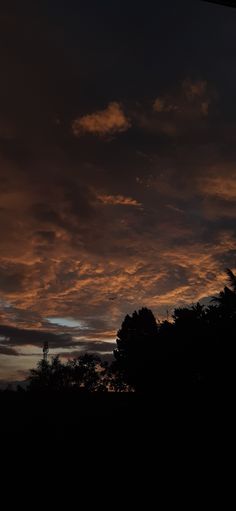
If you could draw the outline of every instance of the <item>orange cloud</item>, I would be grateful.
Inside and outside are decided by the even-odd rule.
[[[99,195],[98,197],[100,201],[104,204],[111,205],[117,205],[132,206],[139,207],[143,205],[135,199],[128,197],[127,197],[120,195],[109,195],[103,194],[105,195]]]
[[[130,128],[131,124],[129,120],[125,115],[120,104],[116,102],[111,102],[106,109],[98,111],[92,114],[89,114],[74,120],[72,127],[73,134],[78,137],[86,133],[90,133],[95,135],[104,136],[116,133],[124,132]]]

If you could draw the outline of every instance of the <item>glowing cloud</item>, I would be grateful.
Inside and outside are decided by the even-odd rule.
[[[135,199],[129,197],[125,197],[121,195],[114,195],[116,196],[110,195],[100,195],[99,197],[98,195],[99,200],[104,204],[109,205],[118,205],[129,206],[140,207],[143,205]]]
[[[111,102],[105,110],[101,110],[96,112],[92,114],[89,114],[74,120],[72,127],[73,134],[78,137],[84,134],[89,133],[100,136],[106,136],[111,134],[123,132],[129,129],[131,125],[129,119],[125,115],[119,103],[115,102]]]

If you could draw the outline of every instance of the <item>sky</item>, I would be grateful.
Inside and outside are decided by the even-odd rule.
[[[22,380],[42,355],[42,343],[48,339],[51,354],[61,354],[64,360],[88,350],[106,356],[112,353],[117,331],[125,315],[143,306],[151,307],[157,319],[162,319],[177,306],[207,300],[220,291],[225,283],[225,267],[236,267],[236,65],[236,9],[196,0],[177,0],[146,2],[95,0],[85,2],[57,0],[16,2],[11,0],[0,7],[0,234],[0,380]]]

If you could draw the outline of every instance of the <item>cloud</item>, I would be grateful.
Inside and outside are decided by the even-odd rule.
[[[110,102],[106,109],[95,112],[96,113],[89,114],[74,120],[72,126],[72,130],[74,135],[78,137],[84,134],[88,133],[104,137],[110,135],[123,132],[129,129],[131,125],[130,120],[126,116],[120,104],[116,102]]]
[[[213,85],[205,80],[193,80],[188,78],[181,81],[180,83],[168,88],[156,96],[153,100],[136,102],[129,110],[129,115],[132,121],[132,125],[140,130],[149,137],[149,146],[152,137],[163,137],[160,142],[164,143],[165,138],[182,140],[190,142],[199,141],[200,137],[206,142],[206,138],[216,130],[215,125],[212,130],[211,119],[211,114],[215,114],[218,95]]]
[[[218,154],[201,148],[196,140],[196,147],[181,146],[173,149],[172,144],[162,145],[160,149],[145,147],[148,158],[139,157],[129,166],[123,164],[124,160],[130,161],[128,149],[113,148],[107,162],[107,148],[103,166],[96,164],[84,165],[82,161],[78,167],[69,161],[64,166],[57,154],[52,168],[47,162],[47,172],[38,173],[30,162],[26,167],[27,173],[18,172],[13,166],[10,171],[11,183],[7,181],[9,170],[4,174],[4,165],[0,168],[6,184],[0,189],[3,197],[4,210],[0,212],[0,223],[3,227],[4,242],[0,247],[0,267],[2,271],[2,300],[6,305],[1,307],[2,323],[18,326],[34,332],[29,334],[21,333],[21,346],[30,342],[30,336],[37,347],[42,344],[41,337],[35,337],[34,331],[77,335],[68,328],[50,325],[46,322],[45,317],[71,317],[88,325],[85,341],[92,344],[98,339],[114,339],[117,330],[125,314],[144,304],[150,306],[157,315],[163,314],[165,303],[172,306],[183,300],[194,299],[215,288],[221,289],[216,273],[226,266],[215,250],[219,244],[218,201],[211,216],[206,208],[210,206],[210,194],[206,195],[199,184],[203,178],[233,176],[233,167],[228,171],[222,162],[209,174],[209,162],[218,159]],[[234,232],[230,233],[232,244],[220,244],[220,252],[230,259],[234,246]],[[214,262],[214,269],[208,277],[208,269],[213,263],[208,260],[203,266],[200,254],[206,250],[211,254]],[[68,341],[58,337],[51,344],[59,349]],[[67,351],[74,350],[77,340],[73,338]],[[222,222],[220,229],[221,236],[226,231],[227,223]],[[19,345],[16,336],[12,337],[12,347]],[[199,263],[193,264],[194,254],[198,254]],[[184,269],[180,262],[181,256],[184,264]],[[194,274],[194,285],[190,282]],[[107,191],[98,194],[97,190]],[[197,279],[198,271],[202,275]],[[108,299],[115,296],[116,300]]]
[[[0,355],[16,356],[20,355],[19,354],[14,348],[3,345],[0,344]]]
[[[54,231],[44,230],[40,231],[36,231],[34,235],[35,240],[37,240],[46,243],[52,243],[54,242],[56,237],[56,233]]]
[[[14,293],[15,291],[19,292],[19,291],[23,290],[24,286],[25,277],[26,277],[25,273],[25,269],[24,265],[18,264],[14,264],[7,262],[0,262],[0,291],[6,291],[9,293]]]
[[[50,346],[54,348],[65,346],[74,346],[73,340],[70,335],[66,334],[62,335],[57,335],[50,332],[45,332],[37,330],[23,329],[6,325],[0,325],[0,334],[1,338],[5,338],[5,341],[1,340],[1,346],[22,346],[26,345],[37,346],[42,346],[45,341],[49,342]]]
[[[117,196],[103,194],[98,196],[99,200],[104,204],[111,205],[117,205],[130,206],[139,207],[143,205],[135,199],[129,197],[125,197],[121,195],[115,195]]]
[[[173,112],[177,112],[179,111],[179,107],[177,105],[173,104],[167,100],[167,98],[158,97],[154,102],[153,107],[154,111],[159,112],[157,113],[164,112],[168,112],[166,113]]]
[[[200,187],[204,194],[213,197],[217,197],[224,200],[229,201],[236,201],[236,168],[235,173],[229,176],[225,175],[212,176],[206,177],[201,180]]]
[[[173,204],[166,204],[166,206],[165,207],[177,213],[184,214],[184,210],[172,205]]]
[[[188,78],[183,81],[180,87],[179,86],[173,94],[166,94],[162,96],[158,96],[153,103],[153,111],[160,114],[166,114],[172,119],[184,118],[189,120],[208,116],[210,104],[211,104],[213,99],[216,99],[216,94],[210,88],[207,81],[202,80],[194,81]]]
[[[94,341],[92,342],[88,341],[82,342],[78,344],[79,349],[75,350],[67,351],[63,351],[59,354],[64,358],[76,358],[80,356],[84,353],[90,353],[95,355],[102,356],[100,355],[112,354],[114,349],[116,345],[115,341],[113,342]]]
[[[184,93],[186,97],[190,102],[196,99],[197,98],[202,98],[206,96],[207,94],[207,88],[208,86],[207,81],[200,80],[194,81],[188,78],[183,81],[182,86]]]

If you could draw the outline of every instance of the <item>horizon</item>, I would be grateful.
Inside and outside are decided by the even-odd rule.
[[[206,303],[223,288],[226,282],[225,268],[236,269],[236,151],[235,139],[236,115],[235,89],[236,10],[212,2],[190,1],[149,2],[142,7],[130,0],[112,4],[106,0],[83,5],[55,0],[34,5],[27,0],[22,7],[15,2],[0,9],[2,63],[0,141],[0,381],[20,381],[42,356],[42,343],[47,335],[51,354],[61,353],[64,358],[87,351],[109,357],[124,316],[146,305],[160,321],[176,307],[199,302]]]

